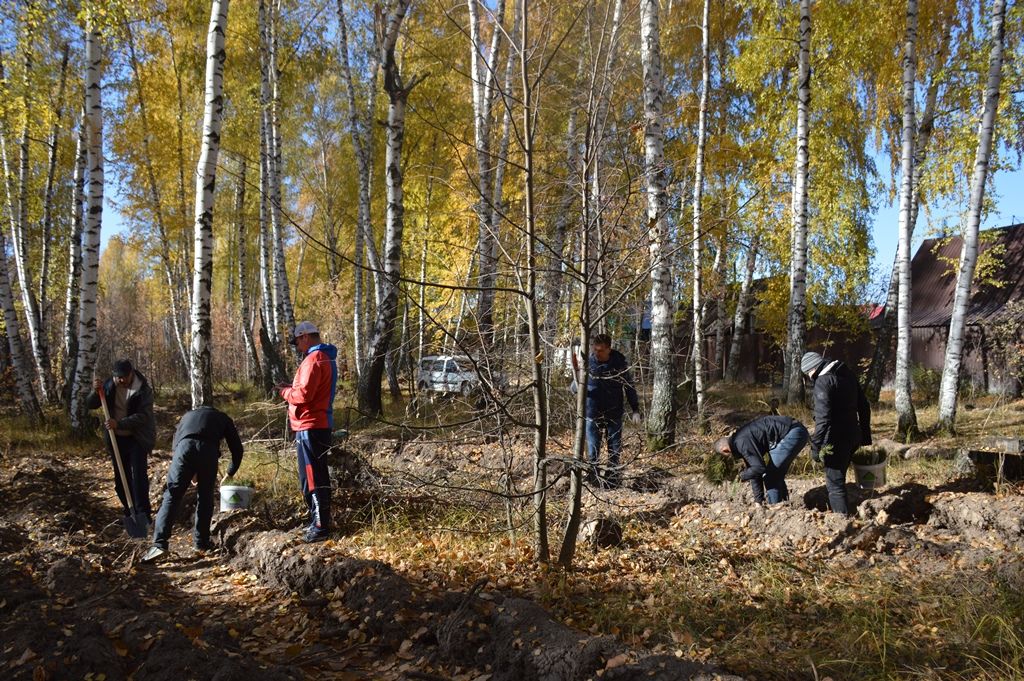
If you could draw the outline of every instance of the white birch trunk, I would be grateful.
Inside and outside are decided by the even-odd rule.
[[[913,185],[914,171],[916,124],[916,104],[915,97],[917,64],[916,43],[918,22],[917,9],[917,0],[907,0],[906,27],[903,62],[903,108],[898,253],[899,286],[898,291],[896,371],[895,382],[895,407],[897,414],[897,438],[904,441],[915,436],[917,429],[916,413],[912,402],[910,369],[911,349],[911,235],[912,231],[911,206],[915,189]]]
[[[376,85],[379,62],[375,55],[371,57],[371,68],[367,88],[369,93],[365,116],[357,103],[354,77],[350,63],[347,24],[345,16],[343,0],[338,0],[337,7],[339,26],[339,50],[345,82],[349,113],[349,125],[357,166],[358,193],[357,222],[354,238],[354,300],[353,323],[354,361],[357,376],[364,367],[367,338],[366,321],[368,317],[364,297],[364,248],[370,264],[372,281],[377,292],[376,298],[379,305],[381,288],[377,283],[383,278],[373,239],[371,204],[372,172],[372,129],[370,123],[374,114]]]
[[[944,366],[940,388],[938,428],[949,431],[954,431],[967,314],[978,251],[978,238],[988,169],[993,142],[995,122],[1000,94],[1004,39],[1005,0],[995,0],[992,10],[990,29],[991,47],[988,76],[978,131],[979,137],[972,180],[971,193],[952,314],[947,341]]]
[[[710,61],[708,27],[709,17],[709,0],[704,0],[701,29],[702,33],[702,88],[699,103],[698,130],[696,145],[695,173],[693,191],[692,256],[693,278],[693,334],[694,388],[696,397],[697,419],[698,428],[703,428],[705,392],[704,384],[705,368],[703,329],[702,264],[702,199],[704,180],[704,157],[706,137],[707,105],[710,80]]]
[[[5,329],[18,395],[22,411],[37,418],[42,416],[41,411],[32,386],[30,371],[24,352],[20,331],[20,325],[14,305],[14,297],[12,293],[7,264],[5,239],[0,229],[0,306],[3,310]]]
[[[75,363],[78,353],[78,333],[82,258],[83,205],[87,154],[86,126],[86,112],[83,107],[77,140],[69,222],[70,226],[68,260],[68,275],[65,298],[64,345],[63,385],[61,393],[65,406],[70,405],[74,381]]]
[[[101,73],[103,56],[98,33],[92,26],[91,17],[86,29],[85,48],[86,75],[85,80],[86,97],[84,126],[86,125],[88,181],[86,217],[82,248],[82,267],[80,293],[78,336],[78,354],[70,410],[71,428],[82,435],[86,429],[86,399],[91,389],[97,351],[97,335],[96,304],[98,292],[98,274],[100,239],[102,223],[104,186],[103,131],[103,115]]]
[[[23,111],[24,119],[19,146],[18,191],[17,220],[12,230],[12,241],[17,279],[19,285],[36,375],[39,380],[39,387],[42,401],[48,403],[52,401],[52,384],[50,378],[49,355],[45,333],[41,324],[41,314],[38,301],[35,294],[28,252],[28,180],[30,161],[29,128],[35,113],[30,95],[32,88],[28,78],[32,70],[32,37],[27,40],[25,63]]]
[[[494,218],[495,174],[503,159],[494,157],[491,150],[491,138],[493,93],[495,89],[497,60],[500,47],[501,24],[505,8],[504,0],[498,0],[498,12],[488,56],[484,58],[478,11],[480,0],[467,0],[470,22],[471,69],[474,121],[474,133],[477,168],[477,188],[478,200],[475,207],[478,218],[477,262],[478,278],[477,328],[483,347],[489,347],[493,341],[495,287],[498,261],[498,241]]]
[[[788,403],[797,403],[802,399],[803,387],[800,366],[805,349],[806,319],[806,278],[808,262],[808,188],[809,146],[810,90],[811,85],[810,54],[811,25],[810,0],[800,0],[799,50],[796,157],[793,182],[790,281],[790,292],[786,365],[784,375]]]
[[[409,93],[422,78],[414,77],[405,85],[395,57],[395,47],[401,25],[412,0],[396,0],[388,6],[386,17],[380,16],[377,34],[380,38],[379,53],[384,75],[384,87],[389,99],[386,133],[386,174],[387,202],[384,258],[385,289],[383,299],[378,308],[366,360],[366,370],[359,376],[358,395],[360,410],[369,415],[382,414],[381,380],[397,317],[402,242],[404,227],[404,192],[401,154],[404,140],[406,107]]]
[[[733,322],[733,333],[726,365],[725,380],[729,382],[736,382],[738,374],[741,345],[744,332],[746,317],[750,310],[753,302],[752,289],[759,243],[760,235],[755,233],[747,250],[744,277],[739,294]]]
[[[191,395],[193,408],[210,404],[212,399],[211,322],[210,313],[213,266],[213,215],[216,172],[223,115],[223,73],[225,58],[225,37],[229,0],[212,0],[210,21],[207,39],[205,87],[205,101],[202,144],[196,172],[194,238],[193,292],[191,312]]]
[[[660,44],[659,0],[640,0],[641,29],[641,53],[643,73],[645,130],[644,137],[645,155],[644,169],[646,184],[648,229],[650,234],[649,252],[651,273],[652,325],[651,360],[654,377],[651,407],[647,425],[648,445],[652,450],[659,450],[673,444],[675,431],[674,369],[673,354],[673,285],[671,271],[671,244],[667,221],[666,172],[664,157],[664,122],[663,111],[665,95]]]
[[[270,177],[271,203],[272,210],[271,219],[273,238],[272,249],[274,257],[274,280],[279,324],[290,334],[295,325],[294,311],[292,303],[285,259],[281,180],[282,168],[282,158],[279,113],[279,72],[277,58],[277,35],[279,20],[279,4],[272,2],[268,30],[268,67],[271,91],[269,114]]]

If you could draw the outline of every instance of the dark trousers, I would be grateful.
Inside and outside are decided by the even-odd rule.
[[[847,446],[837,446],[833,443],[833,452],[829,455],[822,457],[825,471],[825,483],[828,494],[830,508],[833,512],[847,515],[849,514],[845,481],[853,450]]]
[[[587,453],[592,473],[595,472],[600,456],[602,436],[606,439],[608,452],[608,462],[606,480],[613,485],[617,484],[621,478],[620,463],[622,423],[622,414],[617,416],[601,415],[586,418]]]
[[[156,519],[153,544],[167,550],[173,523],[179,512],[182,500],[194,475],[198,478],[197,498],[193,537],[195,546],[202,547],[210,542],[210,528],[214,505],[214,496],[218,467],[218,456],[216,451],[204,451],[202,441],[185,439],[181,441],[175,451],[167,476],[167,480],[162,502]]]
[[[330,510],[331,489],[327,461],[332,436],[330,429],[313,429],[295,432],[297,454],[298,472],[300,488],[310,513],[311,527],[329,530],[331,525]]]
[[[135,510],[143,512],[149,517],[151,513],[151,506],[149,496],[148,457],[149,452],[138,445],[134,438],[127,436],[114,435],[121,455],[121,459],[130,487]],[[124,509],[125,515],[129,513],[129,505],[117,466],[112,448],[108,449],[113,470],[116,493]]]

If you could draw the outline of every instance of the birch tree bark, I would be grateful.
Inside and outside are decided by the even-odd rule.
[[[212,0],[206,55],[205,100],[202,146],[196,172],[194,238],[193,292],[191,312],[191,386],[192,408],[209,405],[212,399],[211,324],[210,313],[213,266],[213,215],[217,162],[219,153],[221,129],[223,118],[223,71],[226,54],[224,46],[229,0]]]
[[[28,180],[30,164],[30,121],[35,118],[34,102],[30,95],[33,89],[28,77],[33,71],[32,50],[32,35],[30,29],[25,48],[23,111],[24,118],[20,136],[19,149],[17,219],[12,225],[12,242],[17,280],[19,284],[36,376],[39,380],[40,395],[44,403],[52,402],[52,382],[50,377],[49,354],[38,300],[34,291],[34,286],[28,251]]]
[[[789,403],[797,403],[802,399],[803,389],[800,366],[805,349],[806,319],[806,297],[808,210],[809,126],[811,76],[810,59],[811,20],[810,11],[810,0],[800,0],[798,88],[796,157],[793,183],[790,280],[790,292],[786,365],[784,375],[786,398]]]
[[[86,111],[83,107],[76,145],[75,163],[69,221],[70,226],[68,260],[68,274],[65,297],[64,348],[63,384],[61,391],[62,398],[66,407],[70,406],[74,383],[75,363],[78,353],[78,334],[82,255],[83,209],[87,152],[86,127],[87,129]]]
[[[746,318],[751,308],[753,302],[752,287],[759,247],[760,234],[755,233],[748,247],[743,280],[739,294],[733,322],[733,333],[726,365],[725,378],[727,382],[736,382],[738,375],[740,353]]]
[[[384,259],[385,289],[383,298],[378,308],[366,360],[366,368],[358,378],[358,399],[360,410],[373,417],[382,413],[381,381],[397,315],[404,216],[403,174],[401,153],[404,140],[406,107],[410,91],[422,80],[422,76],[415,76],[405,83],[395,56],[395,49],[401,25],[412,0],[395,0],[388,5],[386,16],[379,16],[377,29],[379,58],[382,64],[384,76],[384,88],[389,100],[386,134],[386,172],[387,204]]]
[[[6,252],[6,239],[0,229],[0,306],[3,310],[5,329],[18,396],[22,411],[34,418],[42,418],[42,413],[32,386],[31,373],[24,352],[20,330],[20,325],[14,305],[14,301],[8,271]]]
[[[498,259],[498,237],[495,228],[495,192],[496,176],[505,159],[492,153],[492,111],[496,89],[497,66],[501,44],[500,39],[505,10],[505,0],[498,0],[496,19],[489,51],[484,56],[484,46],[480,35],[479,0],[467,0],[469,18],[475,150],[477,165],[476,187],[478,198],[475,208],[479,222],[476,259],[478,271],[477,328],[483,347],[488,348],[493,343],[494,306]]]
[[[921,117],[917,127],[914,156],[913,191],[911,205],[910,234],[913,235],[921,202],[923,198],[920,188],[927,151],[935,123],[935,112],[939,86],[950,48],[950,34],[952,21],[946,20],[936,57],[933,61],[933,72],[927,88]],[[875,346],[865,383],[865,392],[870,402],[877,402],[892,353],[896,331],[897,311],[899,296],[899,258],[898,253],[894,260],[881,324],[875,340]]]
[[[911,205],[915,189],[913,185],[916,123],[915,94],[917,64],[916,47],[918,21],[917,0],[907,0],[906,27],[903,62],[903,109],[898,253],[899,285],[897,320],[897,340],[895,394],[895,407],[897,414],[897,425],[896,432],[898,439],[905,441],[917,435],[917,419],[911,396],[910,363],[911,333],[911,234],[912,230]]]
[[[82,277],[80,289],[78,336],[78,354],[70,410],[71,427],[77,434],[84,435],[88,429],[86,399],[91,389],[97,350],[96,325],[96,304],[98,292],[98,274],[100,239],[103,210],[104,178],[103,137],[103,114],[101,74],[103,56],[99,33],[95,30],[91,14],[87,19],[85,42],[85,60],[86,66],[85,87],[86,93],[85,114],[88,181],[86,217],[82,248]]]
[[[357,166],[358,194],[357,223],[354,238],[354,301],[353,328],[354,362],[357,375],[361,374],[364,365],[367,339],[366,321],[368,317],[364,297],[364,247],[371,270],[371,282],[380,282],[382,278],[382,272],[373,237],[371,206],[371,198],[373,163],[373,139],[371,123],[375,111],[377,74],[380,67],[378,56],[371,49],[370,70],[366,86],[368,94],[365,111],[357,105],[356,84],[349,57],[348,32],[343,0],[338,0],[337,7],[339,26],[339,51],[346,88],[349,114],[349,125]],[[374,283],[375,291],[382,291],[381,286]],[[376,297],[379,302],[380,293]]]
[[[995,0],[991,12],[990,34],[991,46],[988,75],[978,132],[979,137],[972,180],[970,200],[950,325],[940,388],[938,427],[943,430],[954,432],[966,321],[978,251],[978,237],[1000,93],[1004,40],[1005,0]]]
[[[279,16],[279,2],[270,2],[270,18],[267,28],[267,68],[269,73],[270,95],[270,104],[267,112],[268,120],[269,174],[271,197],[272,250],[274,261],[274,284],[275,308],[279,327],[283,325],[289,338],[295,323],[294,313],[285,261],[281,182],[282,168],[282,147],[279,116],[280,97],[277,53]]]
[[[164,209],[160,189],[156,179],[150,146],[149,118],[142,80],[141,70],[136,54],[130,22],[124,22],[126,43],[138,100],[140,124],[142,129],[142,160],[145,168],[153,214],[159,242],[159,254],[165,280],[167,284],[171,315],[171,325],[174,333],[177,349],[184,367],[190,366],[189,355],[186,349],[181,319],[179,293],[181,288],[174,275],[174,268],[169,241],[164,219]]]
[[[648,228],[650,235],[649,251],[652,286],[651,290],[652,308],[651,362],[654,375],[651,409],[647,423],[648,445],[651,450],[663,449],[674,442],[675,420],[673,341],[673,285],[671,273],[670,234],[666,218],[667,199],[666,194],[667,175],[664,159],[664,123],[663,110],[665,95],[661,56],[658,0],[641,0],[640,5],[645,128],[644,137],[645,152],[644,169],[646,184]]]
[[[704,408],[705,392],[704,383],[705,369],[703,332],[702,265],[702,198],[704,186],[704,159],[706,135],[707,105],[710,80],[710,58],[708,32],[709,12],[709,0],[704,0],[701,29],[702,33],[702,87],[699,105],[698,126],[693,194],[692,253],[693,281],[693,298],[692,302],[693,318],[694,385],[697,413],[696,417],[698,429],[702,429],[704,424]]]
[[[42,415],[32,384],[32,373],[31,362],[26,355],[22,338],[20,323],[15,307],[15,295],[9,272],[7,257],[6,239],[0,228],[0,306],[3,312],[7,339],[16,386],[22,411],[37,418]],[[2,161],[3,181],[12,236],[17,230],[16,223],[17,217],[10,179],[11,175],[6,143],[8,123],[4,115],[0,120],[0,158]],[[0,80],[4,79],[3,61],[0,57]]]

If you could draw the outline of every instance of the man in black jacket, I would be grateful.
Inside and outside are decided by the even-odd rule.
[[[219,446],[222,439],[226,441],[233,459],[227,471],[227,477],[233,476],[239,468],[243,454],[243,447],[234,422],[229,416],[212,407],[204,406],[188,412],[180,419],[173,441],[173,457],[168,473],[163,500],[157,516],[152,546],[141,561],[149,563],[161,559],[168,551],[172,524],[180,507],[182,499],[194,475],[198,482],[194,532],[194,547],[199,550],[211,550],[210,531],[214,500],[214,491],[220,454]]]
[[[116,439],[136,512],[145,512],[148,522],[151,517],[151,506],[149,496],[148,456],[154,447],[156,435],[156,424],[153,409],[154,400],[153,391],[145,376],[136,370],[128,359],[121,359],[113,365],[112,378],[105,381],[97,377],[93,383],[94,391],[87,399],[88,409],[98,409],[101,405],[99,391],[104,391],[111,419],[105,421],[105,439],[113,468],[115,489],[127,517],[129,505],[116,464],[110,438]]]
[[[789,496],[785,476],[792,462],[807,443],[810,436],[805,426],[797,420],[784,416],[764,416],[745,424],[730,437],[720,438],[715,444],[715,450],[720,454],[737,458],[746,463],[746,468],[740,473],[740,479],[750,481],[755,502],[773,504],[788,500]]]
[[[872,444],[870,425],[870,405],[853,371],[844,363],[837,360],[827,360],[815,352],[807,352],[802,356],[801,371],[813,382],[815,429],[811,439],[811,457],[816,461],[823,461],[825,469],[825,479],[831,510],[836,513],[849,514],[845,482],[852,455],[858,447]]]
[[[586,426],[588,457],[591,467],[589,478],[592,482],[597,482],[596,468],[599,457],[602,435],[607,439],[608,455],[608,472],[603,482],[607,487],[618,487],[621,482],[619,466],[622,425],[624,413],[624,394],[630,405],[634,424],[641,420],[638,396],[632,381],[627,361],[622,353],[611,348],[611,337],[606,334],[596,334],[591,341],[591,353],[589,357],[586,399]]]

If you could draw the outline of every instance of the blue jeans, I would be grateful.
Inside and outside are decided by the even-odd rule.
[[[789,499],[788,488],[785,481],[785,476],[792,462],[809,440],[809,434],[806,428],[800,424],[795,424],[788,432],[769,452],[764,481],[766,492],[766,500],[768,504],[775,504]]]
[[[586,417],[586,428],[588,460],[592,466],[596,466],[599,461],[602,436],[606,437],[608,450],[608,464],[613,470],[613,475],[617,475],[621,450],[622,416],[612,417],[605,415]]]

